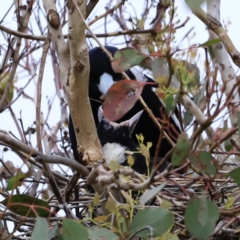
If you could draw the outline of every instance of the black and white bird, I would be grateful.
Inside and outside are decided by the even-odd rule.
[[[142,134],[144,137],[144,143],[151,142],[152,146],[150,149],[150,158],[154,157],[160,133],[159,129],[157,127],[144,109],[140,101],[137,101],[133,108],[117,121],[117,123],[121,123],[130,119],[142,110],[141,116],[140,116],[137,123],[134,128],[129,128],[133,130],[118,128],[117,131],[113,131],[112,138],[108,131],[106,136],[100,131],[97,132],[101,143],[104,147],[108,143],[112,142],[113,137],[119,143],[123,142],[123,148],[134,148],[128,146],[130,143],[134,145],[137,143],[136,134]],[[90,65],[89,88],[89,96],[96,127],[99,125],[98,110],[102,103],[100,102],[100,97],[105,94],[108,89],[114,82],[122,80],[123,78],[122,74],[113,71],[109,57],[103,52],[101,48],[97,47],[89,51]],[[180,131],[180,125],[177,118],[177,114],[168,117],[164,105],[155,93],[153,87],[149,85],[146,85],[143,90],[141,96],[156,118],[161,120],[166,119],[162,124],[165,129],[164,129],[172,139],[175,142]],[[126,72],[130,79],[147,82],[155,82],[153,79],[144,74],[135,67],[131,67]],[[70,138],[75,159],[79,161],[79,156],[78,156],[76,139],[72,121],[70,116],[69,123],[69,130]],[[161,142],[159,153],[159,158],[164,157],[168,151],[172,149],[171,144],[164,137]],[[125,131],[131,131],[131,140],[128,144],[120,139],[118,138],[123,138]],[[135,166],[136,171],[143,173],[147,169],[140,169],[146,167],[146,165],[142,166],[140,163],[142,161],[136,161],[136,165],[139,162],[139,167]],[[110,46],[106,46],[106,49],[113,55],[118,49]],[[100,124],[100,125],[104,124],[105,119]],[[118,140],[116,137],[117,134]]]
[[[145,157],[139,152],[139,144],[132,137],[132,133],[137,124],[137,123],[143,112],[143,110],[134,115],[132,118],[126,121],[119,123],[112,122],[108,120],[103,117],[103,111],[101,105],[98,112],[99,124],[97,130],[100,142],[103,147],[103,153],[105,161],[108,165],[113,160],[117,161],[121,165],[125,166],[129,166],[126,151],[131,152],[133,159],[132,169],[142,174],[147,174],[147,166]]]

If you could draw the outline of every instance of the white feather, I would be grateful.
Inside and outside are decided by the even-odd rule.
[[[128,148],[120,145],[121,144],[113,143],[108,143],[104,145],[103,150],[104,158],[106,163],[109,164],[113,160],[117,161],[119,164],[123,163],[126,159],[125,150]]]
[[[103,110],[101,105],[98,110],[98,118],[99,124],[104,117],[103,114]]]
[[[111,75],[107,73],[103,73],[100,77],[100,83],[98,85],[99,91],[104,95],[106,95],[106,93],[110,87],[111,87],[114,82],[114,81]]]
[[[139,71],[137,67],[131,67],[130,70],[134,75],[135,76],[135,80],[142,82],[146,82],[148,80],[146,76],[140,71]]]
[[[146,75],[151,78],[155,80],[153,76],[152,72],[146,69],[144,69],[139,66],[135,67],[133,67],[130,69],[134,75],[135,75],[137,80],[142,82],[146,82],[147,80],[146,76],[144,75]],[[178,126],[179,129],[181,129],[180,123],[178,119],[175,114],[172,114],[171,116],[176,126]],[[165,107],[166,107],[165,103],[159,98],[159,99],[164,106]],[[154,87],[152,87],[152,91],[155,92],[156,90],[156,88]]]

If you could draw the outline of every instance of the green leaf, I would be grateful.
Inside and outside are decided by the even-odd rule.
[[[173,95],[168,95],[164,100],[164,102],[166,106],[167,113],[170,114],[175,107],[176,103]]]
[[[174,222],[174,217],[173,213],[165,209],[161,208],[148,208],[150,209],[139,210],[130,226],[129,232],[129,236],[131,236],[141,229],[147,226],[152,228],[154,237],[159,236],[160,236],[166,232],[171,226]],[[146,228],[138,233],[135,235],[141,238],[148,239],[149,237],[149,229]]]
[[[200,84],[200,71],[196,64],[183,60],[179,61],[175,60],[173,62],[174,72],[177,79],[179,75],[180,72],[182,83],[185,86],[191,87],[196,89]]]
[[[77,221],[69,219],[64,218],[63,220],[62,229],[62,239],[65,240],[80,240],[78,239],[84,240],[88,240],[88,233],[86,228],[81,224]]]
[[[48,239],[53,239],[57,234],[58,228],[58,224],[56,224],[56,225],[50,228],[48,232]]]
[[[48,239],[48,224],[46,219],[44,218],[40,218],[38,217],[35,224],[32,237],[32,240],[37,240]]]
[[[117,215],[119,212],[119,210],[116,203],[112,198],[108,198],[108,199],[105,206],[106,209],[110,211],[109,212],[113,213]]]
[[[212,46],[221,42],[222,42],[222,40],[218,38],[214,39],[212,39],[208,41],[204,42],[205,43],[198,45],[201,47]]]
[[[115,170],[119,169],[119,163],[115,160],[111,160],[109,164],[109,167],[111,171],[115,171]]]
[[[1,219],[0,221],[0,239],[9,240],[13,239],[12,238],[11,236],[7,237],[9,234],[7,231],[7,230],[2,223]]]
[[[128,155],[127,162],[130,167],[132,167],[134,163],[134,159],[132,155]]]
[[[200,152],[195,152],[190,154],[189,159],[191,163],[192,163],[194,167],[203,173],[203,174],[212,175],[216,174],[218,169],[217,168],[217,162],[215,166],[215,162],[214,159],[210,153],[205,151],[198,151]]]
[[[23,180],[28,177],[29,177],[28,175],[21,173],[17,173],[16,176],[10,178],[8,182],[7,188],[6,189],[7,191],[16,189],[17,187],[22,185],[22,180]]]
[[[6,85],[8,81],[9,74],[6,74],[4,78],[0,81],[0,100],[4,92]],[[8,95],[7,96],[7,100],[8,102],[9,103],[5,102],[7,103],[6,104],[7,107],[7,104],[10,103],[11,103],[12,100],[14,95],[14,86],[12,83],[9,89]],[[0,73],[0,77],[1,79],[1,75]]]
[[[200,207],[201,211],[199,211],[198,215],[198,219],[202,226],[206,225],[208,218],[208,205],[206,204],[206,200],[207,200],[205,195],[203,195],[199,198],[200,202]]]
[[[145,191],[144,194],[141,195],[140,200],[140,204],[143,205],[148,201],[154,197],[163,189],[166,184],[167,183],[164,183],[160,185],[159,186],[149,190]]]
[[[168,83],[169,73],[169,69],[167,68],[167,64],[164,58],[157,58],[152,64],[152,72],[155,80],[161,85],[166,86]]]
[[[173,152],[171,161],[173,166],[178,166],[183,164],[186,160],[188,156],[191,149],[191,143],[189,140],[186,132],[182,132],[179,136],[175,147]]]
[[[1,203],[5,206],[11,211],[15,213],[23,216],[32,217],[48,217],[50,213],[50,208],[47,202],[44,201],[30,196],[25,194],[18,194],[9,197],[2,201]]]
[[[238,133],[240,137],[240,114],[238,114]]]
[[[234,205],[234,196],[229,196],[227,199],[226,205],[225,205],[224,209],[228,209],[227,210],[231,209]]]
[[[184,127],[188,126],[192,121],[193,119],[193,115],[191,113],[187,112],[186,113],[185,111],[183,120],[184,126]]]
[[[138,139],[139,144],[144,142],[144,137],[140,132],[139,136],[137,133],[136,135],[137,141]]]
[[[236,168],[229,173],[228,174],[237,184],[240,188],[240,168]]]
[[[224,145],[227,152],[231,151],[232,149],[233,151],[233,146],[230,140],[231,139],[226,139],[228,140],[224,141]]]
[[[152,146],[152,142],[147,142],[147,147],[149,150]]]
[[[188,202],[184,217],[185,225],[187,229],[196,239],[200,240],[209,239],[209,238],[213,232],[217,221],[220,215],[219,212],[218,208],[215,203],[207,199],[202,199],[206,197],[201,197],[203,198],[196,198],[192,199]]]
[[[162,198],[161,208],[168,209],[172,207],[173,205],[173,203],[167,200],[163,199]]]
[[[119,236],[116,235],[116,234],[109,230],[105,228],[101,228],[93,227],[88,229],[89,239],[94,240],[119,240]]]
[[[146,58],[149,57],[137,51],[132,48],[127,47],[117,51],[114,55],[114,59],[112,62],[112,68],[113,68],[115,72],[121,72],[125,71],[131,67],[138,65]]]
[[[143,155],[148,161],[150,158],[149,148],[145,145],[142,143],[140,143],[140,150],[142,155]]]

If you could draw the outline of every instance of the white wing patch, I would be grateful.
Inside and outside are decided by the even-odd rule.
[[[153,76],[152,72],[139,66],[134,67],[130,68],[131,72],[135,75],[136,79],[137,80],[142,82],[146,82],[148,80],[146,76],[144,75],[146,75],[152,79],[155,80]],[[176,126],[178,126],[179,129],[181,129],[180,123],[178,119],[175,114],[172,114],[171,117],[173,120]],[[156,92],[156,88],[154,87],[152,87],[152,91],[155,92]],[[164,106],[165,107],[166,107],[164,102],[159,98],[159,99]]]
[[[99,91],[104,95],[106,95],[106,93],[110,87],[111,87],[114,82],[114,81],[111,75],[107,73],[103,73],[100,77],[100,83],[98,85]]]
[[[146,82],[148,80],[146,76],[140,71],[139,71],[137,67],[131,67],[130,70],[134,75],[135,76],[135,80],[139,81],[140,82]]]
[[[119,164],[123,163],[126,159],[125,150],[128,148],[120,145],[121,144],[115,143],[108,143],[104,145],[103,149],[103,153],[105,161],[108,165],[113,160],[117,161]]]

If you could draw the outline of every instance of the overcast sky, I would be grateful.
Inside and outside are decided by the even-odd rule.
[[[176,0],[176,6],[178,6],[178,17],[182,22],[189,16],[190,20],[186,26],[177,31],[177,41],[181,41],[182,37],[193,27],[196,35],[191,41],[192,44],[205,42],[208,38],[208,34],[203,23],[193,15],[186,5],[184,0]],[[228,33],[237,49],[240,50],[239,31],[239,17],[240,1],[228,0],[230,1],[223,0],[221,7],[221,17],[222,23],[232,22],[228,27]],[[31,101],[27,101],[21,97],[12,107],[18,118],[19,116],[19,112],[22,111],[22,116],[25,127],[26,128],[34,123],[35,117],[35,106]],[[46,116],[47,103],[47,99],[54,97],[54,93],[53,76],[51,65],[51,59],[47,58],[46,67],[43,83],[42,110]],[[13,131],[17,135],[16,127],[8,110],[0,114],[0,128]],[[56,97],[52,109],[49,119],[50,126],[54,126],[60,119],[59,102]],[[129,12],[133,12],[132,5],[135,7],[136,12],[140,14],[142,12],[143,0],[130,0],[124,4]],[[106,0],[100,0],[90,17],[91,19],[95,16],[105,12]],[[20,87],[24,86],[30,77],[25,72],[18,72],[19,80],[16,84],[16,86]],[[12,12],[5,20],[2,24],[12,29],[16,30],[16,25]],[[32,82],[24,91],[31,96],[35,97],[35,85],[37,77]],[[0,12],[0,20],[2,18],[13,1],[6,1],[1,5]],[[92,27],[95,33],[103,33],[104,31],[101,23],[95,23]],[[118,30],[117,24],[112,24],[112,23],[107,26],[107,31],[110,32]],[[34,54],[37,60],[40,60],[42,49]],[[8,152],[4,157],[4,161],[11,157]],[[108,41],[112,44],[119,42],[116,37],[114,41]],[[30,21],[33,25],[34,20],[32,15]],[[0,44],[4,43],[0,34]],[[2,153],[0,147],[0,157],[3,158]],[[185,41],[182,46],[188,46]],[[155,9],[152,13],[153,17],[155,13]],[[0,57],[0,63],[2,60],[2,54]],[[41,21],[45,21],[44,16]],[[146,28],[149,26],[147,23]],[[233,67],[237,70],[237,67]]]

